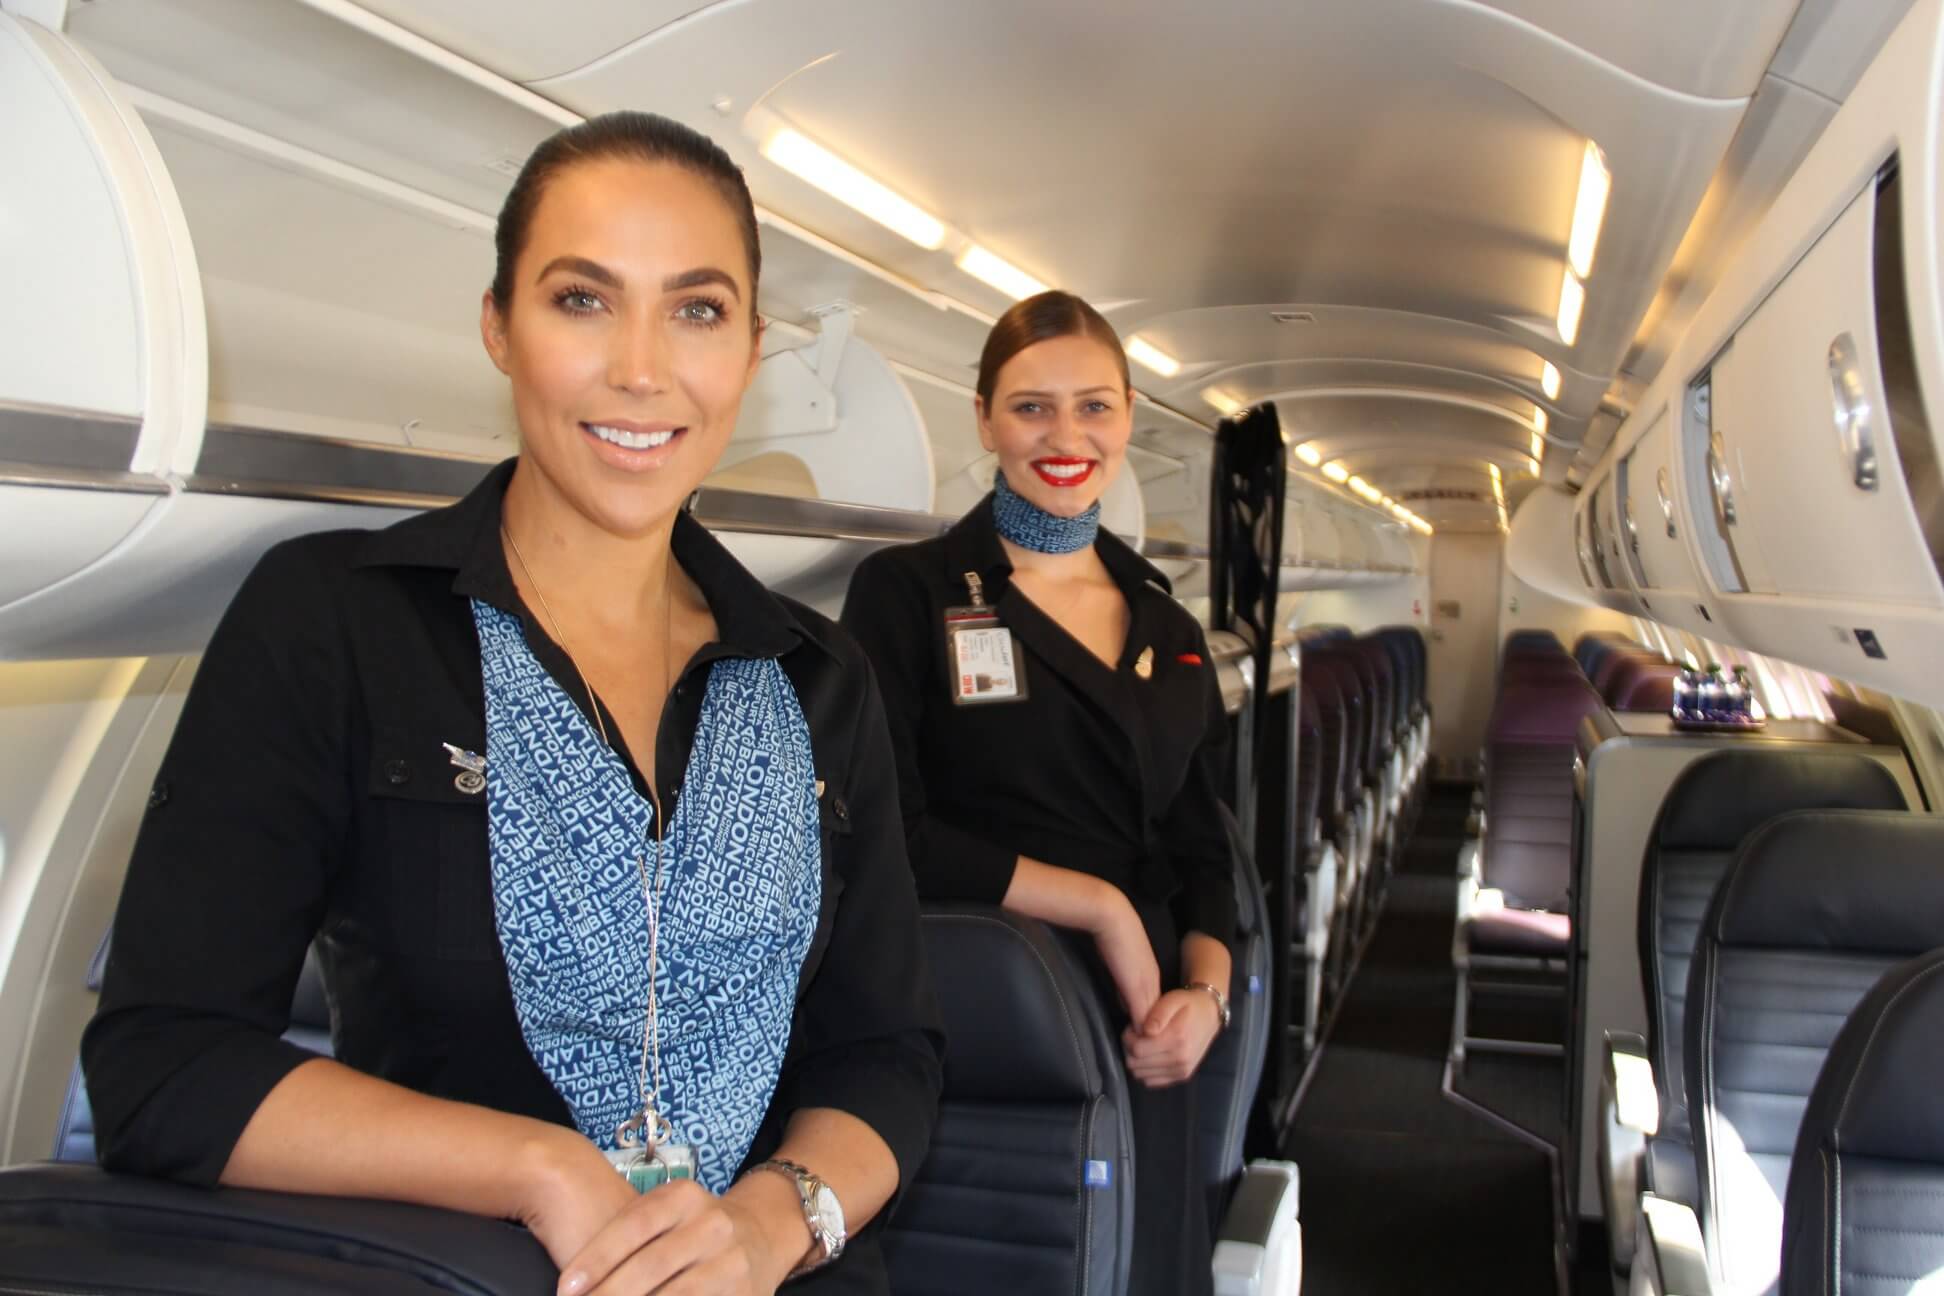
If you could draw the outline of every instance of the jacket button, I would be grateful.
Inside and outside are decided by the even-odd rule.
[[[412,771],[409,763],[401,759],[394,759],[386,763],[383,771],[386,781],[393,786],[401,786],[409,782],[412,776]]]
[[[148,808],[152,810],[159,808],[168,802],[170,795],[170,786],[165,782],[160,782],[152,786],[147,802]]]
[[[833,810],[836,818],[841,822],[847,822],[849,817],[848,806],[842,798],[836,798],[833,804]]]

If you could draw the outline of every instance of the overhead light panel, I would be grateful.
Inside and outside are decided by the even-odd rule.
[[[1350,476],[1350,472],[1340,460],[1332,460],[1322,466],[1323,474],[1333,481],[1340,483],[1346,482]]]
[[[1556,322],[1559,337],[1564,344],[1571,346],[1575,344],[1585,301],[1585,288],[1580,280],[1569,267],[1563,274]]]
[[[764,157],[923,248],[936,251],[945,241],[946,227],[940,220],[793,129],[780,129],[761,147]]]
[[[960,269],[1015,300],[1023,299],[1047,291],[1049,286],[979,245],[971,244],[955,262]]]
[[[1549,416],[1544,407],[1534,406],[1533,426],[1536,434],[1542,434],[1549,428]]]
[[[1294,446],[1294,453],[1299,460],[1312,467],[1318,467],[1321,463],[1321,455],[1313,442],[1304,442]]]
[[[1359,476],[1351,476],[1347,483],[1352,490],[1367,500],[1374,503],[1382,498],[1382,493]]]
[[[1557,400],[1561,387],[1561,375],[1556,366],[1550,361],[1545,361],[1543,365],[1540,384],[1543,393],[1548,400]]]
[[[1217,387],[1210,387],[1201,392],[1203,399],[1226,416],[1232,417],[1245,407],[1244,403],[1225,390]]]
[[[1568,260],[1575,274],[1584,281],[1590,274],[1611,187],[1611,178],[1603,152],[1590,138],[1585,145],[1572,225],[1568,247]]]
[[[1164,378],[1171,378],[1181,370],[1181,363],[1173,357],[1155,347],[1144,339],[1134,336],[1127,340],[1125,347],[1128,357],[1155,373]]]
[[[1527,463],[1527,475],[1537,477],[1540,471],[1539,456],[1536,452],[1532,457],[1528,458]]]

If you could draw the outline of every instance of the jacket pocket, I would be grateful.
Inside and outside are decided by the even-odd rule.
[[[389,725],[375,731],[367,791],[390,870],[390,906],[397,949],[425,951],[441,959],[481,960],[499,957],[489,856],[486,795],[482,783],[451,762],[440,740]]]

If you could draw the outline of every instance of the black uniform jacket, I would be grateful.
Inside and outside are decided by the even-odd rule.
[[[1129,605],[1130,623],[1121,660],[1112,669],[1013,586],[988,497],[938,539],[879,551],[859,565],[852,579],[842,619],[876,667],[896,750],[905,829],[922,897],[1000,903],[1020,855],[1099,876],[1120,886],[1142,908],[1171,905],[1174,928],[1233,941],[1236,908],[1230,849],[1218,812],[1218,762],[1228,737],[1218,688],[1201,627],[1171,596],[1165,576],[1104,528],[1094,548]],[[979,574],[987,601],[1013,635],[1027,693],[1024,700],[955,705],[944,628],[945,609],[970,605],[967,572]],[[1145,652],[1152,668],[1145,679],[1134,668]]]
[[[281,1039],[306,948],[316,936],[332,1002],[335,1052],[345,1064],[426,1093],[570,1125],[570,1112],[524,1046],[495,929],[484,795],[460,791],[442,743],[485,752],[483,688],[471,597],[519,613],[536,656],[585,708],[586,694],[568,660],[515,594],[497,532],[510,461],[457,504],[378,531],[309,535],[272,548],[240,590],[208,649],[157,780],[121,899],[99,1011],[84,1036],[83,1056],[102,1160],[108,1167],[211,1185],[263,1096],[309,1054]],[[822,796],[823,910],[800,979],[793,1031],[775,1098],[750,1157],[767,1156],[795,1109],[830,1106],[864,1119],[896,1153],[902,1185],[912,1182],[928,1143],[941,1081],[942,1040],[922,958],[890,744],[866,658],[828,619],[768,592],[699,524],[684,514],[674,529],[674,555],[707,598],[720,635],[683,670],[660,729],[655,765],[661,800],[672,817],[713,659],[732,655],[781,659],[808,721]],[[801,1285],[806,1292],[884,1290],[872,1229],[839,1263]]]

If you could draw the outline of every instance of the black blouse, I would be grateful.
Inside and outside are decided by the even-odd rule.
[[[587,701],[570,662],[517,597],[498,536],[509,461],[458,504],[379,531],[312,534],[272,548],[240,590],[208,649],[151,796],[120,903],[100,1007],[82,1042],[101,1160],[111,1168],[212,1185],[261,1099],[309,1053],[280,1039],[307,946],[318,936],[340,1061],[424,1093],[570,1125],[571,1113],[524,1046],[495,929],[484,796],[459,789],[442,743],[485,750],[480,653],[469,600],[476,597],[520,615],[536,656],[581,706]],[[822,784],[823,911],[800,978],[793,1030],[774,1101],[749,1154],[753,1164],[776,1148],[792,1111],[825,1106],[857,1115],[889,1143],[907,1186],[926,1152],[941,1082],[942,1039],[921,952],[915,897],[894,790],[895,762],[867,661],[847,635],[816,613],[768,592],[699,524],[684,514],[673,533],[674,556],[705,595],[720,633],[681,673],[656,744],[658,792],[672,817],[713,660],[730,655],[779,658],[802,703]],[[885,1290],[870,1229],[842,1261],[801,1284],[806,1293]]]
[[[1020,855],[1099,876],[1118,885],[1138,902],[1172,904],[1174,927],[1232,942],[1236,912],[1230,847],[1218,813],[1219,762],[1228,738],[1218,687],[1201,626],[1172,597],[1165,576],[1105,529],[1094,547],[1130,608],[1129,630],[1121,660],[1111,669],[1013,586],[987,498],[938,539],[875,552],[854,571],[842,620],[872,659],[890,723],[910,855],[922,897],[1000,903]],[[1024,700],[954,705],[943,612],[971,603],[965,573],[976,572],[999,620],[1012,631],[1026,686]],[[1141,679],[1134,666],[1148,652],[1152,671]]]

